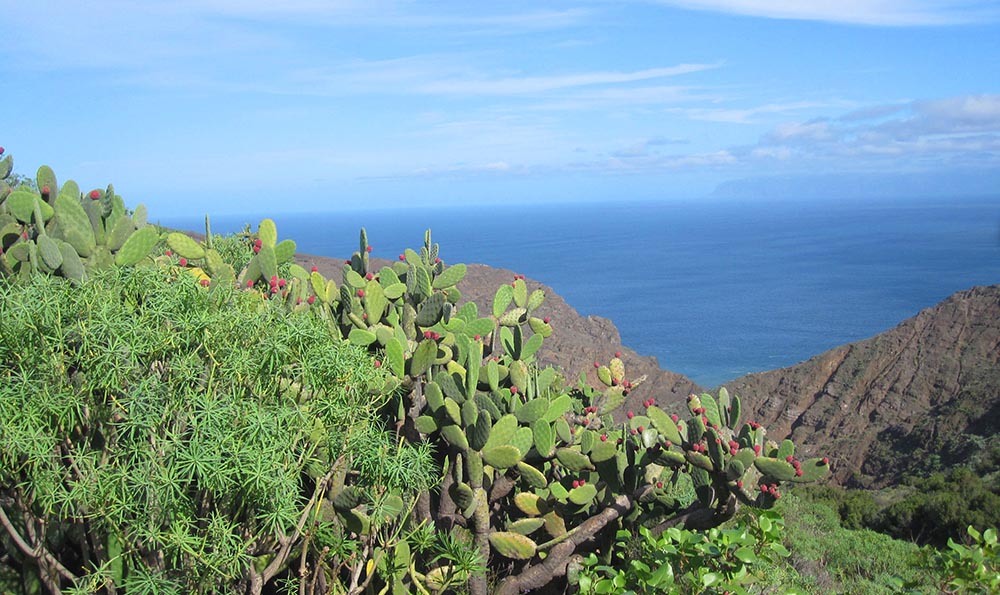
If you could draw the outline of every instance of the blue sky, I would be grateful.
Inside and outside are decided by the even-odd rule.
[[[352,207],[493,202],[695,199],[722,194],[815,193],[815,188],[859,188],[876,195],[906,187],[965,193],[991,192],[1000,184],[1000,3],[952,0],[700,0],[544,2],[458,2],[295,0],[0,1],[4,30],[0,102],[5,117],[0,142],[14,156],[16,170],[28,174],[44,162],[87,188],[113,182],[128,203],[145,202],[154,214],[309,211]]]

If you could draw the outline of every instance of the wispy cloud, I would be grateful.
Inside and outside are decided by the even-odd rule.
[[[1000,9],[995,2],[987,0],[655,0],[659,3],[689,9],[719,12],[778,19],[804,20],[863,25],[886,26],[934,26],[994,22],[1000,20]]]
[[[799,101],[771,103],[743,108],[718,108],[708,107],[686,108],[670,108],[670,111],[681,114],[694,120],[738,124],[758,124],[761,116],[771,116],[821,108],[844,107],[851,103],[841,100],[827,100],[825,101]]]
[[[772,127],[756,144],[709,150],[676,151],[686,144],[685,139],[658,137],[641,138],[619,146],[594,159],[544,162],[527,157],[517,162],[505,161],[505,167],[486,168],[483,164],[472,165],[464,164],[421,170],[420,176],[431,173],[457,175],[489,173],[493,175],[518,176],[570,171],[625,175],[709,171],[732,175],[758,175],[761,171],[810,174],[826,172],[880,172],[887,173],[938,171],[947,168],[1000,168],[1000,95],[971,95],[932,100],[870,106],[835,117],[785,122]],[[545,133],[535,130],[535,142],[542,142]],[[564,155],[574,155],[569,148]]]
[[[429,82],[417,87],[417,92],[435,94],[495,95],[511,95],[534,94],[563,89],[589,86],[612,85],[669,77],[718,68],[716,64],[681,64],[676,66],[655,68],[635,71],[609,71],[589,72],[561,75],[513,77],[490,79],[446,79]]]
[[[761,138],[757,146],[745,148],[743,152],[751,156],[777,159],[788,162],[837,162],[842,167],[884,165],[888,163],[906,163],[910,165],[957,164],[1000,166],[1000,95],[971,95],[869,107],[838,118],[782,123]]]

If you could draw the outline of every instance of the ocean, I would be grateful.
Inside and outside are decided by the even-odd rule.
[[[446,263],[481,263],[509,269],[549,285],[581,314],[607,317],[618,326],[625,344],[641,354],[656,356],[663,367],[686,375],[704,387],[713,387],[744,374],[789,366],[841,344],[864,339],[888,329],[955,292],[975,286],[1000,283],[1000,198],[940,200],[742,201],[699,201],[648,203],[501,205],[356,210],[270,216],[276,221],[280,238],[294,238],[300,252],[343,258],[357,249],[359,229],[365,226],[376,256],[393,259],[408,246],[418,250],[429,227]],[[228,233],[258,222],[264,215],[212,216],[213,232]],[[159,223],[183,229],[204,230],[203,218],[162,218]]]

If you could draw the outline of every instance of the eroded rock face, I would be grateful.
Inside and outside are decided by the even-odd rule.
[[[743,397],[749,414],[769,428],[771,439],[790,437],[809,454],[828,454],[834,462],[834,477],[838,483],[876,487],[893,483],[908,464],[907,455],[922,456],[921,451],[935,452],[945,443],[966,431],[986,436],[1000,431],[1000,285],[965,290],[905,321],[893,329],[863,341],[841,346],[792,367],[745,376],[724,385]]]

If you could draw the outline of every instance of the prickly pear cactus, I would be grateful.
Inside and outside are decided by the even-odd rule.
[[[620,356],[595,365],[597,383],[592,386],[584,375],[578,387],[566,389],[561,371],[537,365],[536,355],[553,331],[549,319],[539,315],[546,296],[519,275],[498,289],[487,313],[472,302],[462,303],[458,286],[467,272],[464,264],[446,265],[428,230],[420,250],[406,250],[393,264],[375,270],[369,256],[373,249],[362,229],[358,249],[344,264],[339,284],[314,270],[301,279],[293,278],[286,297],[260,264],[240,274],[264,293],[303,302],[345,340],[368,349],[394,380],[385,387],[394,397],[390,411],[402,436],[409,441],[434,443],[446,478],[439,493],[427,496],[424,520],[469,531],[484,558],[514,570],[500,583],[499,592],[513,593],[539,587],[564,571],[569,556],[590,539],[606,539],[618,522],[625,525],[710,527],[729,519],[741,504],[766,509],[781,495],[777,488],[784,482],[815,481],[829,473],[826,459],[796,460],[788,445],[768,444],[761,426],[741,420],[741,399],[729,394],[690,396],[684,415],[670,414],[650,398],[639,411],[620,411],[627,396],[645,378],[630,378]],[[277,238],[272,226],[263,222],[252,243],[258,256]],[[466,579],[470,593],[486,593],[485,577],[472,575]],[[443,566],[426,571],[421,589],[433,584],[432,576],[445,572]],[[391,578],[409,588],[416,576],[395,576]],[[694,489],[693,503],[679,486]]]
[[[0,274],[22,277],[35,273],[59,275],[78,282],[95,270],[112,266],[132,266],[152,263],[151,253],[160,240],[159,231],[146,223],[145,209],[141,204],[134,213],[128,211],[112,186],[82,194],[77,184],[71,180],[60,186],[54,173],[48,166],[40,167],[36,176],[38,192],[26,185],[12,190],[6,182],[12,166],[11,156],[7,156],[0,164],[4,179],[0,187]]]

